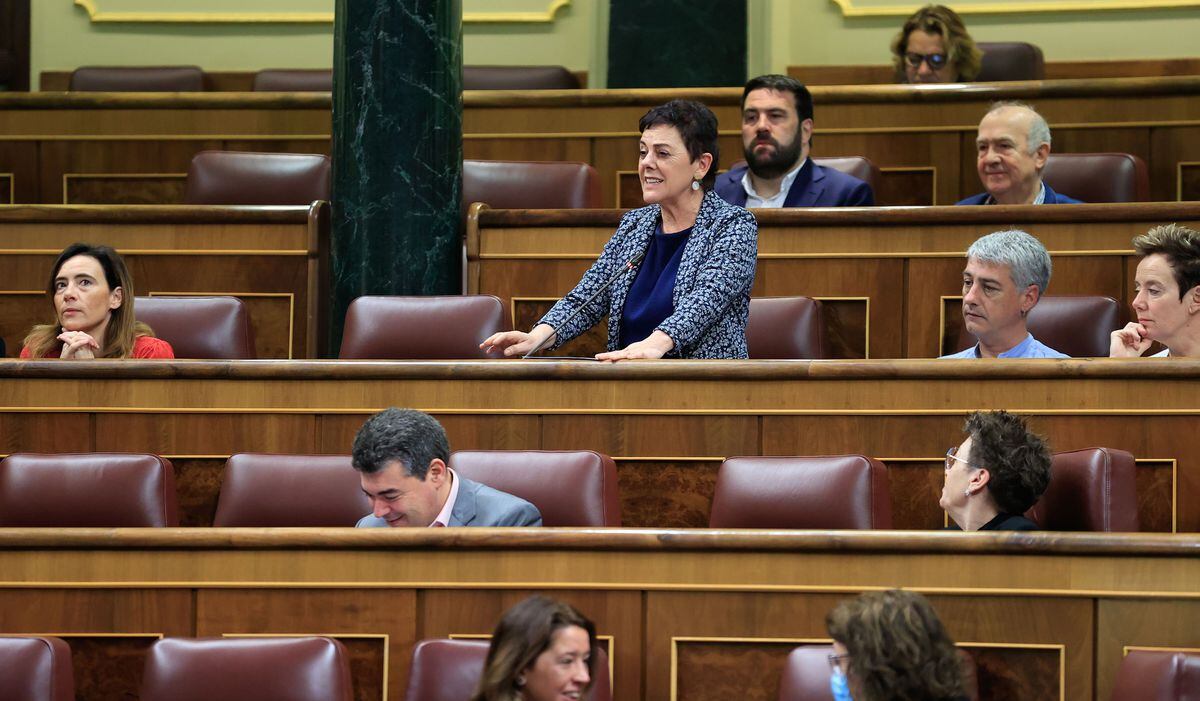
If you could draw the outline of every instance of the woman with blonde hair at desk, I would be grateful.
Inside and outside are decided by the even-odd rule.
[[[1167,348],[1151,357],[1200,357],[1200,232],[1177,224],[1170,224],[1152,228],[1148,232],[1133,239],[1133,246],[1141,258],[1136,269],[1134,287],[1136,293],[1131,305],[1136,319],[1111,335],[1110,357],[1139,357],[1156,341]]]

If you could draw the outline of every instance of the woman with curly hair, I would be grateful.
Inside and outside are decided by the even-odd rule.
[[[1051,455],[1044,440],[1030,431],[1021,417],[1002,411],[972,413],[968,418],[964,430],[969,436],[957,447],[946,452],[944,485],[939,503],[954,523],[950,529],[973,530],[1038,530],[1038,525],[1023,516],[1038,500],[1049,484],[1051,473]]]
[[[981,70],[982,54],[969,34],[959,15],[949,8],[941,5],[926,5],[909,17],[892,43],[893,60],[896,71],[896,82],[913,84],[922,83],[944,83],[973,81]]]
[[[836,701],[965,701],[964,682],[958,653],[931,605],[921,594],[900,590],[866,593],[839,605],[826,618],[827,629],[834,642],[834,655],[830,655],[831,671],[831,690]]]

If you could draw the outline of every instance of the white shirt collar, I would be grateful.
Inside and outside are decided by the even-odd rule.
[[[447,471],[451,479],[451,486],[449,495],[442,509],[434,520],[430,525],[430,527],[440,526],[445,527],[449,526],[449,522],[459,491],[460,481],[455,472],[447,466]]]
[[[774,196],[765,198],[757,194],[753,185],[749,168],[744,174],[741,183],[747,195],[746,208],[781,208],[790,190],[800,171],[808,161],[807,157],[791,170],[783,176],[779,190]]]

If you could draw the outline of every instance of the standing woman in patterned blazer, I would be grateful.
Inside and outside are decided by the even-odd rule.
[[[553,338],[551,349],[573,339],[608,315],[607,351],[596,356],[598,360],[674,358],[747,358],[746,328],[757,253],[757,222],[746,209],[728,204],[712,191],[718,165],[717,119],[701,102],[674,100],[650,110],[640,121],[638,173],[646,206],[626,213],[600,256],[577,285],[528,332],[512,331],[495,334],[480,344],[483,349],[519,356]],[[615,277],[615,281],[590,304],[583,303]]]

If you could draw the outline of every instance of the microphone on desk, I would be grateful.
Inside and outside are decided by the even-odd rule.
[[[559,325],[565,325],[583,311],[598,295],[606,290],[620,278],[630,272],[635,270],[645,256],[645,251],[642,251],[629,260],[618,272],[611,277]],[[557,334],[557,330],[545,338],[523,356],[522,359],[527,359],[544,348]]]

